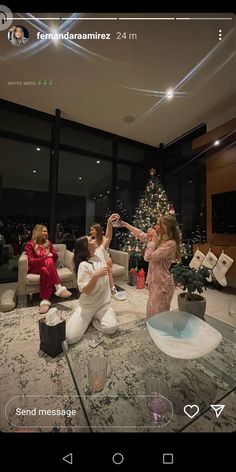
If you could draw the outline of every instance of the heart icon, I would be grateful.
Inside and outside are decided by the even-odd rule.
[[[199,412],[199,408],[197,404],[196,406],[195,404],[193,405],[185,405],[184,410],[185,414],[191,418],[191,419],[196,416]]]

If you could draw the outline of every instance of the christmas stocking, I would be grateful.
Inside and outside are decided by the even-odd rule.
[[[202,262],[202,266],[207,267],[205,268],[211,269],[211,271],[208,278],[207,277],[207,281],[211,282],[212,280],[212,271],[213,269],[216,265],[218,260],[217,258],[211,250],[210,249]]]
[[[201,251],[197,249],[194,254],[193,257],[190,262],[189,265],[191,268],[195,268],[197,270],[200,266],[201,265],[203,260],[204,260],[205,256]]]
[[[227,281],[225,275],[226,273],[232,265],[234,261],[233,259],[228,256],[223,252],[222,252],[220,256],[216,265],[213,270],[213,274],[218,283],[223,286],[227,286]]]

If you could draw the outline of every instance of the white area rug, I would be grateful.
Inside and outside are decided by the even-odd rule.
[[[42,315],[38,315],[38,306],[33,306],[22,309],[17,309],[9,313],[0,313],[0,337],[1,341],[0,356],[0,395],[1,399],[0,422],[0,430],[5,431],[73,431],[73,424],[75,420],[69,416],[47,416],[46,421],[44,417],[28,416],[20,415],[17,422],[13,419],[17,407],[22,408],[27,406],[31,409],[35,406],[45,409],[76,410],[76,424],[81,425],[83,431],[85,421],[64,353],[53,359],[39,352],[39,333],[38,320]],[[126,300],[121,302],[112,298],[112,305],[117,314],[120,324],[143,319],[145,316],[148,293],[147,289],[140,290],[124,284],[127,296]],[[57,308],[63,311],[66,318],[68,318],[79,300],[75,299],[56,304]],[[212,418],[206,418],[203,428],[198,422],[195,430],[211,431]],[[225,418],[224,424],[227,429],[232,431],[232,422]],[[177,307],[177,290],[171,305],[172,310]],[[229,405],[231,418],[235,418],[235,406]],[[209,314],[213,317],[215,310],[211,304],[212,309]],[[220,428],[218,422],[215,426],[216,430]],[[225,309],[222,304],[221,310]]]
[[[74,405],[77,411],[77,415],[82,416],[76,419],[83,426],[84,421],[79,402],[75,397],[77,395],[65,357],[63,353],[54,359],[42,354],[39,350],[40,343],[38,321],[43,316],[38,314],[38,305],[26,308],[16,309],[12,312],[0,314],[0,337],[1,341],[0,356],[0,394],[1,400],[0,423],[0,429],[4,431],[18,431],[22,427],[34,431],[65,430],[70,431],[71,417],[47,417],[47,424],[45,428],[45,418],[21,416],[20,421],[17,425],[12,421],[13,413],[16,407],[22,408],[26,403],[21,399],[32,397],[27,404],[33,406],[37,404],[42,408],[51,408],[68,409]],[[124,284],[127,296],[126,301],[118,301],[112,298],[112,305],[116,312],[120,323],[126,323],[145,317],[146,304],[148,293],[146,289],[139,290]],[[68,318],[79,301],[75,299],[57,303],[55,306],[62,311],[64,316]]]

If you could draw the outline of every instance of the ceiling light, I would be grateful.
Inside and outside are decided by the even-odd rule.
[[[215,140],[214,143],[215,146],[217,146],[221,143],[220,142],[219,140]]]
[[[97,160],[96,163],[99,164],[100,164],[100,160]]]
[[[171,99],[173,98],[174,93],[172,89],[168,89],[170,90],[167,90],[166,94],[166,98],[170,100]]]
[[[35,170],[33,170],[33,173],[36,174],[38,172]]]
[[[41,150],[40,147],[36,147],[36,151],[40,151]]]
[[[58,31],[56,30],[52,30],[51,33],[53,34],[53,38],[52,38],[54,43],[57,43],[59,39],[58,36]]]
[[[82,180],[82,177],[78,177],[78,180]]]
[[[128,123],[131,123],[135,121],[135,117],[131,115],[128,115],[124,117],[124,121]]]

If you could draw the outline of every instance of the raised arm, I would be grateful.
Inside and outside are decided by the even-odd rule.
[[[146,242],[147,240],[147,234],[144,232],[133,226],[126,222],[122,221],[121,226],[127,228],[135,237],[139,239],[143,242]]]
[[[108,218],[106,230],[105,236],[104,236],[102,245],[103,245],[105,249],[106,251],[109,247],[112,237],[112,230],[113,232],[112,222],[120,218],[120,217],[118,214],[114,213]]]

